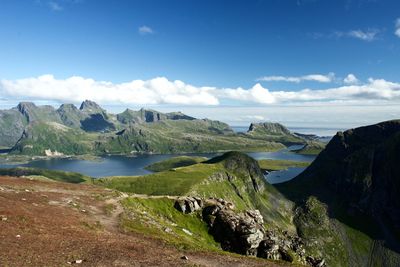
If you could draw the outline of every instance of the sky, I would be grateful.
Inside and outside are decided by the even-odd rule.
[[[277,121],[292,127],[305,127],[343,129],[400,117],[400,0],[345,0],[341,1],[309,0],[248,0],[244,1],[230,0],[158,0],[115,0],[0,0],[0,109],[14,106],[20,101],[33,101],[40,104],[78,103],[86,99],[94,100],[112,112],[119,112],[128,107],[135,109],[144,107],[167,111],[179,110],[194,116],[222,120],[233,125],[247,125],[253,121]]]

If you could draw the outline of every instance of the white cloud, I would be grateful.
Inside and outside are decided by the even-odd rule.
[[[312,81],[324,83],[328,83],[333,81],[335,77],[335,73],[330,73],[326,75],[318,74],[313,74],[301,76],[267,76],[256,79],[259,81],[281,81],[288,82],[299,83],[303,81]]]
[[[379,30],[375,29],[370,29],[366,31],[360,30],[353,30],[347,33],[348,36],[351,37],[359,39],[365,41],[372,41],[376,39],[379,32]]]
[[[54,1],[50,1],[49,0],[48,5],[50,8],[51,9],[54,11],[59,11],[63,10],[63,7],[58,3]]]
[[[399,37],[400,37],[400,18],[397,18],[396,22],[395,20],[395,35]]]
[[[154,33],[153,29],[148,26],[144,25],[138,28],[138,32],[142,35],[152,34]]]
[[[0,80],[0,91],[3,96],[26,98],[37,100],[53,100],[63,102],[79,102],[85,99],[89,99],[102,103],[142,104],[172,104],[195,105],[215,105],[220,104],[218,100],[211,92],[215,89],[208,87],[196,87],[184,83],[178,80],[174,81],[170,81],[165,78],[160,77],[145,81],[141,80],[136,80],[126,83],[114,84],[110,82],[98,81],[77,76],[74,76],[63,80],[54,78],[52,75],[45,75],[35,78],[29,78],[12,81],[8,80]]]
[[[237,102],[246,105],[253,103],[264,105],[279,104],[288,105],[310,103],[342,103],[359,104],[384,102],[391,103],[400,103],[400,84],[380,79],[370,79],[364,84],[351,84],[343,86],[317,90],[307,89],[296,91],[271,91],[257,83],[249,89],[240,88],[220,88],[204,86],[200,87],[187,84],[179,80],[171,81],[164,77],[159,77],[148,80],[134,80],[129,82],[115,84],[111,82],[101,81],[75,76],[65,79],[57,79],[50,74],[37,77],[15,80],[0,80],[0,98],[7,99],[41,100],[76,103],[88,99],[104,104],[120,104],[153,105],[164,104],[187,105],[218,105],[223,101]],[[354,82],[356,78],[349,75],[348,80]]]
[[[267,89],[264,88],[258,83],[249,89],[238,88],[234,89],[223,89],[215,90],[214,93],[217,97],[231,99],[240,101],[253,102],[263,104],[270,104],[276,102],[276,100],[272,93]]]
[[[355,75],[350,73],[350,74],[347,75],[346,78],[344,78],[343,82],[346,84],[355,84],[359,83],[359,81]]]

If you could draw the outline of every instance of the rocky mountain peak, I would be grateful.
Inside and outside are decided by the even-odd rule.
[[[82,111],[86,111],[92,113],[97,112],[101,112],[104,110],[95,102],[90,100],[86,100],[84,101],[83,101],[79,109]]]
[[[71,110],[76,111],[79,109],[73,104],[62,104],[59,108],[59,110]]]
[[[265,131],[272,134],[291,134],[291,133],[286,127],[279,123],[267,122],[263,122],[265,123],[252,123],[250,124],[248,132],[253,132],[258,130]]]
[[[27,111],[33,109],[37,107],[33,102],[20,102],[17,106],[17,108],[21,113],[25,115]]]

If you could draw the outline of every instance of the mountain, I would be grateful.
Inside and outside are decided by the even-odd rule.
[[[56,110],[59,115],[64,125],[74,128],[81,128],[81,121],[83,118],[83,116],[76,106],[72,104],[63,104]]]
[[[55,109],[55,108],[49,105],[37,106],[34,103],[30,102],[22,102],[18,104],[17,109],[26,119],[28,122],[39,121],[48,121],[60,123],[61,122],[60,118]]]
[[[10,147],[14,145],[18,140],[21,136],[26,126],[29,123],[37,121],[44,121],[61,123],[61,120],[55,109],[51,106],[46,105],[44,106],[37,106],[31,102],[20,102],[18,106],[9,110],[0,110],[0,146],[5,147]]]
[[[153,110],[143,108],[138,111],[134,111],[130,109],[126,109],[123,113],[117,114],[117,120],[124,124],[129,124],[149,122],[153,122],[165,120],[194,120],[195,118],[186,115],[180,112],[163,113]]]
[[[284,148],[282,144],[267,141],[250,139],[234,133],[232,129],[226,124],[221,122],[209,120],[199,120],[163,120],[152,123],[146,123],[134,124],[112,135],[105,136],[96,148],[103,153],[123,153],[127,154],[137,152],[166,153],[201,152],[213,152],[233,150],[274,150]]]
[[[297,144],[301,144],[305,143],[305,139],[303,137],[296,135],[292,133],[284,126],[282,124],[269,122],[265,122],[263,123],[251,123],[251,124],[248,130],[245,134],[252,138],[260,139],[265,140],[283,143],[283,144],[288,145]]]
[[[326,209],[329,215],[325,224],[328,228],[335,229],[340,233],[338,243],[347,249],[347,263],[361,265],[400,266],[400,196],[400,120],[394,120],[337,133],[315,160],[302,174],[290,181],[276,186],[280,191],[298,204],[299,210],[307,210],[306,204],[312,200],[313,205]],[[317,222],[311,235],[316,239],[326,239],[323,233],[318,234]],[[359,233],[350,229],[358,229]]]
[[[10,110],[0,110],[0,147],[10,147],[14,145],[18,140],[21,136],[25,127],[28,123],[27,118],[16,109],[12,109]]]
[[[39,155],[55,156],[68,155],[76,155],[93,153],[95,144],[93,135],[87,133],[81,130],[68,127],[59,123],[53,122],[34,121],[26,126],[21,137],[12,148],[11,153],[14,154]]]

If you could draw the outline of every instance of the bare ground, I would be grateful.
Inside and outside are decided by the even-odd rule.
[[[68,266],[72,265],[85,266],[283,266],[279,263],[275,263],[260,259],[240,256],[232,254],[222,254],[213,252],[181,251],[155,238],[135,233],[125,233],[119,230],[118,219],[123,210],[118,201],[127,196],[102,188],[90,185],[79,185],[22,178],[6,177],[0,177],[0,266]],[[187,260],[180,258],[184,255],[188,256]]]

